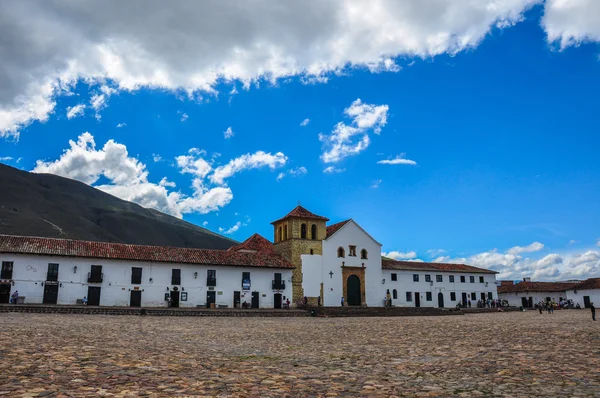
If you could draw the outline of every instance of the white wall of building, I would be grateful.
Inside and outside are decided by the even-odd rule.
[[[568,290],[566,293],[568,299],[572,299],[575,305],[578,303],[584,309],[584,297],[587,296],[590,298],[590,303],[594,303],[595,307],[600,307],[600,289],[591,289],[587,290],[572,290]]]
[[[62,284],[58,293],[58,304],[76,304],[77,299],[81,299],[88,294],[88,286],[101,286],[100,306],[129,306],[131,290],[136,286],[142,291],[142,307],[167,307],[164,295],[173,288],[171,281],[172,269],[181,269],[181,283],[178,287],[180,292],[187,292],[187,301],[180,301],[180,307],[195,307],[199,305],[205,305],[208,288],[206,284],[207,270],[216,270],[216,303],[233,307],[234,291],[241,291],[241,302],[251,303],[251,292],[259,291],[259,307],[264,308],[274,308],[274,293],[281,293],[285,298],[292,297],[292,269],[193,265],[185,264],[114,260],[34,255],[17,255],[0,253],[0,261],[14,261],[13,276],[14,284],[11,293],[18,289],[19,296],[25,296],[25,303],[42,303],[44,291],[42,284],[45,281],[49,263],[59,263],[58,283]],[[88,283],[87,279],[92,265],[102,265],[103,283]],[[137,285],[131,285],[132,267],[142,267],[142,285]],[[285,290],[275,291],[271,288],[275,273],[281,273],[285,286]],[[243,272],[250,272],[251,286],[250,291],[242,291],[241,282]],[[77,271],[73,272],[76,265]]]
[[[349,267],[365,267],[365,276],[366,302],[367,306],[380,306],[384,304],[377,299],[382,294],[381,253],[381,245],[375,241],[353,221],[349,221],[333,235],[322,242],[323,248],[323,255],[302,255],[303,285],[306,296],[320,296],[321,283],[323,283],[323,289],[322,306],[340,306],[343,293],[342,264]],[[338,258],[338,247],[343,247],[345,251],[345,258]],[[349,245],[356,246],[356,256],[350,256]],[[361,259],[361,253],[363,249],[367,249],[367,259]]]
[[[385,282],[382,286],[383,290],[378,299],[382,304],[388,289],[392,295],[392,305],[403,307],[416,307],[416,296],[418,292],[421,307],[438,307],[438,295],[442,292],[444,308],[454,308],[458,302],[462,300],[462,293],[467,293],[467,299],[472,301],[472,307],[475,307],[483,292],[487,300],[489,293],[492,293],[492,299],[498,298],[495,274],[485,274],[431,271],[431,272],[420,271],[386,270],[382,271]],[[412,301],[407,301],[407,292],[412,292]],[[415,282],[412,278],[415,274],[419,275],[419,281]],[[442,275],[442,282],[437,282],[436,275]],[[397,299],[393,299],[393,289],[397,290]],[[426,282],[426,275],[430,275],[432,282]],[[431,292],[431,300],[427,300],[427,292]],[[396,281],[392,281],[392,274],[396,274]],[[455,300],[452,300],[451,292],[455,292]],[[450,282],[450,275],[454,276],[454,282]],[[465,283],[461,282],[461,276],[465,276]],[[470,282],[470,276],[474,276],[474,283]],[[472,300],[472,293],[476,294],[476,299]],[[483,282],[480,282],[480,277],[483,277]]]
[[[500,293],[498,297],[502,300],[507,300],[510,306],[516,306],[518,307],[523,305],[522,298],[529,300],[530,296],[532,299],[533,307],[540,302],[546,302],[548,298],[557,303],[559,303],[561,299],[567,298],[567,293],[563,291],[564,292],[532,292]]]

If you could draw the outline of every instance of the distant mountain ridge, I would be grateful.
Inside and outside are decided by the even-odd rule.
[[[226,249],[239,243],[238,242],[195,225],[152,209],[144,208],[134,203],[125,201],[78,181],[50,174],[39,174],[22,171],[0,163],[0,234],[63,238],[84,240],[135,244],[214,249]]]

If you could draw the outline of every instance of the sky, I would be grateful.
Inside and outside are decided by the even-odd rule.
[[[419,261],[460,262],[499,271],[498,279],[566,280],[600,276],[600,99],[600,2],[593,0],[563,0],[295,1],[202,2],[190,1],[0,1],[0,49],[0,162],[25,170],[57,174],[82,181],[111,194],[172,215],[240,241],[256,232],[272,240],[272,222],[299,204],[336,222],[352,218],[382,244],[382,252],[392,258]]]

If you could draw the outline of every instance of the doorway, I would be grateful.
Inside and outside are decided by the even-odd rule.
[[[5,304],[9,303],[10,299],[10,297],[11,285],[7,283],[2,283],[4,284],[0,284],[0,304]]]
[[[361,306],[361,289],[360,278],[356,275],[350,275],[347,279],[347,304],[350,306]]]
[[[591,307],[591,303],[590,296],[583,296],[584,306],[584,308],[589,308]]]
[[[278,293],[274,294],[274,308],[277,309],[281,309],[282,307],[282,294]]]
[[[462,295],[462,305],[466,307],[467,305],[467,301],[468,301],[467,297],[467,293],[463,292]]]
[[[526,297],[522,297],[521,299],[522,301],[521,305],[523,308],[527,308],[529,307],[528,304],[528,299]]]
[[[180,292],[177,290],[173,290],[170,292],[171,306],[173,308],[177,308],[179,307],[180,297]]]
[[[91,306],[99,306],[100,304],[101,287],[93,286],[89,286],[88,289],[88,305]]]
[[[241,298],[241,292],[239,291],[234,291],[234,308],[240,308]]]
[[[528,303],[528,307],[531,308],[533,308],[533,297],[529,297]]]
[[[139,290],[131,290],[130,297],[130,307],[141,307],[141,291]]]
[[[210,305],[215,305],[216,301],[216,292],[214,291],[207,291],[207,295],[206,302],[207,308],[211,308],[212,306]]]
[[[420,307],[420,294],[419,292],[415,292],[414,294],[415,298],[415,307]]]
[[[439,292],[438,295],[438,307],[440,308],[444,308],[444,297],[442,292]]]
[[[252,308],[259,308],[259,292],[252,292],[251,307]]]
[[[47,282],[46,281],[44,288],[43,304],[57,304],[57,300],[59,285],[57,284],[51,284]]]

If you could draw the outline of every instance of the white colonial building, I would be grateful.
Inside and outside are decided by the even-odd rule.
[[[227,250],[192,249],[0,235],[0,260],[3,264],[0,279],[0,303],[5,303],[16,290],[24,303],[76,304],[86,297],[89,305],[158,307],[170,305],[174,307],[231,307],[280,308],[288,299],[295,304],[307,300],[309,305],[338,306],[344,305],[379,307],[389,298],[393,306],[430,307],[454,307],[460,302],[466,305],[470,300],[474,307],[478,300],[493,300],[498,298],[494,271],[458,264],[430,263],[393,260],[381,257],[381,244],[352,219],[327,226],[327,219],[298,206],[285,216],[273,222],[274,244],[257,234]]]
[[[259,251],[252,246],[252,239],[228,250],[211,250],[133,245],[58,239],[0,235],[0,259],[2,266],[0,277],[0,303],[7,303],[15,290],[25,303],[66,304],[76,304],[86,297],[89,305],[148,307],[209,307],[214,306],[241,307],[245,302],[249,308],[281,308],[284,301],[291,297],[292,289],[290,284],[293,267],[286,259],[274,252]]]
[[[573,300],[574,304],[579,304],[583,308],[589,308],[592,303],[596,306],[600,306],[600,278],[589,278],[566,291],[567,298]]]
[[[592,278],[582,281],[556,282],[532,282],[526,277],[523,281],[515,283],[514,281],[501,281],[501,286],[497,289],[500,299],[508,301],[509,305],[516,306],[521,306],[525,308],[532,308],[539,303],[551,302],[560,303],[564,300],[572,300],[574,305],[578,304],[583,308],[588,308],[591,303],[600,304],[600,278]]]

